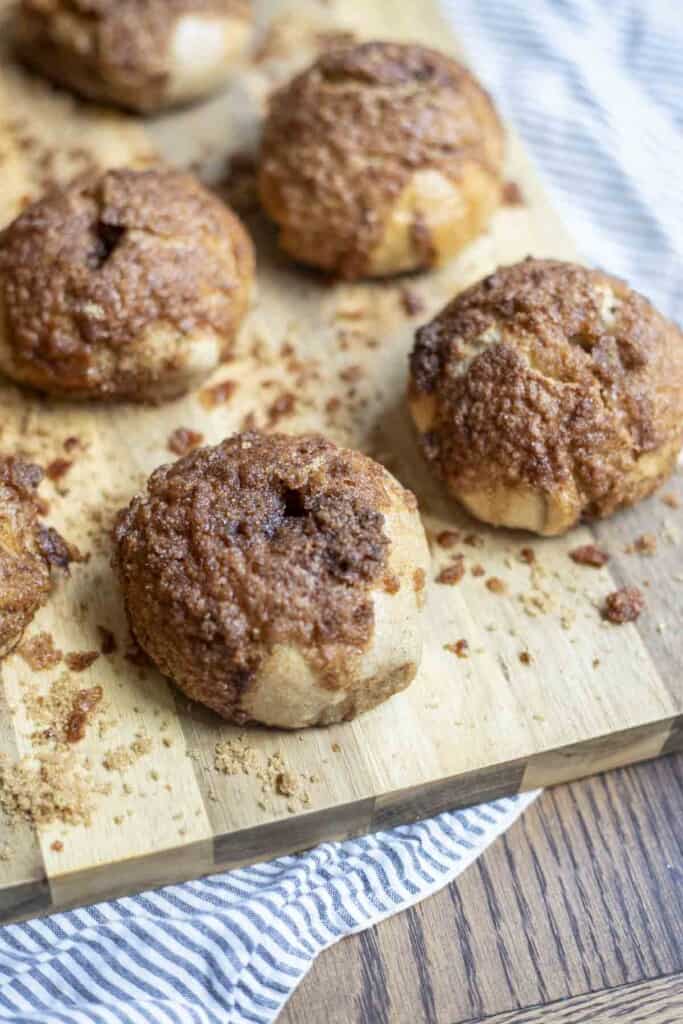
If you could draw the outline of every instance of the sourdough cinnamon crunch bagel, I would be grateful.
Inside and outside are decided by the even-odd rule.
[[[17,643],[37,610],[47,599],[50,589],[49,564],[41,550],[39,536],[38,506],[35,492],[42,475],[40,468],[10,456],[0,456],[0,658],[8,654]]]
[[[272,97],[264,134],[259,184],[263,206],[280,228],[280,244],[293,258],[351,278],[388,275],[433,266],[449,258],[482,231],[500,199],[503,152],[503,130],[489,97],[466,68],[438,52],[415,45],[374,42],[329,51]]]
[[[237,217],[190,175],[173,170],[157,169],[145,171],[117,170],[83,178],[32,205],[0,235],[0,370],[18,382],[58,396],[82,398],[155,401],[181,394],[211,372],[232,350],[234,337],[246,309],[254,266],[251,242]]]
[[[46,77],[90,99],[116,104],[141,112],[150,112],[202,96],[219,86],[231,72],[237,59],[245,53],[251,32],[251,9],[249,0],[22,0],[15,21],[16,44],[23,59]]]
[[[434,320],[418,331],[411,361],[409,403],[425,455],[453,495],[477,517],[492,524],[523,528],[542,534],[561,534],[583,517],[605,517],[647,495],[673,471],[683,438],[683,335],[626,283],[599,271],[557,261],[530,259],[501,269],[456,297]]]
[[[115,561],[133,634],[155,664],[187,694],[234,722],[254,721],[287,729],[350,719],[408,686],[417,671],[422,647],[420,624],[429,554],[414,498],[386,470],[359,452],[342,449],[319,437],[242,433],[158,469],[149,480],[147,490],[120,513],[115,531]]]

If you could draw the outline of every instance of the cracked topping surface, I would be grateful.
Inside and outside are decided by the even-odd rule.
[[[272,96],[262,149],[260,188],[265,207],[292,240],[299,236],[305,249],[315,248],[320,265],[340,270],[346,277],[362,275],[370,254],[380,238],[387,215],[411,176],[420,169],[436,169],[457,182],[472,161],[498,176],[502,157],[502,129],[490,100],[476,80],[462,65],[438,52],[415,45],[373,42],[329,51]]]
[[[36,500],[36,490],[43,474],[39,467],[9,456],[0,456],[0,656],[6,654],[20,638],[23,631],[37,609],[47,598],[50,587],[49,565],[40,552],[38,544],[38,506]]]
[[[79,58],[93,62],[105,78],[125,81],[127,85],[144,87],[155,84],[166,75],[171,34],[178,19],[187,14],[210,14],[249,18],[250,6],[248,0],[22,0],[21,10],[47,39],[62,47],[69,46]]]
[[[491,477],[551,491],[573,476],[589,514],[605,514],[618,503],[622,477],[637,468],[638,459],[664,446],[680,444],[683,421],[683,338],[680,331],[626,284],[599,271],[557,261],[530,259],[500,270],[460,294],[434,320],[418,331],[411,359],[411,397],[431,396],[436,406],[434,425],[422,437],[423,450],[442,476],[463,487],[483,488]]]
[[[4,309],[5,330],[15,363],[39,370],[48,381],[53,377],[66,388],[86,385],[96,349],[106,347],[115,354],[133,344],[147,327],[166,324],[184,336],[199,328],[211,328],[221,337],[230,338],[243,311],[235,301],[252,269],[251,242],[236,217],[190,175],[168,168],[144,171],[112,170],[101,176],[88,176],[32,205],[0,235],[0,296]]]
[[[138,641],[165,673],[176,679],[191,696],[225,712],[238,701],[265,653],[276,643],[295,646],[316,660],[334,656],[335,649],[362,650],[371,639],[374,623],[371,588],[380,585],[386,569],[389,542],[384,530],[384,511],[390,506],[386,473],[364,455],[339,448],[317,435],[298,437],[245,433],[233,436],[217,446],[200,449],[151,475],[147,491],[120,513],[115,532],[117,547],[116,564],[123,587],[130,619]]]

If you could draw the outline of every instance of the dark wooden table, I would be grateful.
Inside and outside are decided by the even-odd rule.
[[[419,905],[333,947],[319,958],[279,1019],[282,1024],[535,1024],[683,1024],[683,754],[546,791],[515,825],[454,883]]]

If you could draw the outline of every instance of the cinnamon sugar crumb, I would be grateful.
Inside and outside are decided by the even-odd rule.
[[[73,464],[71,460],[67,460],[61,457],[53,460],[47,465],[45,472],[47,477],[54,482],[59,481],[69,470]]]
[[[287,808],[291,813],[297,809],[297,804],[304,806],[310,803],[310,795],[303,785],[306,781],[313,781],[314,777],[294,772],[286,766],[280,751],[267,756],[261,751],[249,745],[245,734],[240,735],[217,743],[214,749],[214,769],[228,775],[242,774],[255,778],[261,785],[261,794],[275,794],[295,799],[288,803]]]
[[[230,379],[226,379],[202,390],[199,394],[199,399],[204,408],[211,409],[220,404],[228,402],[232,397],[237,389],[238,385],[236,381]]]
[[[532,564],[535,562],[536,558],[535,552],[532,548],[527,546],[520,549],[519,556],[521,561],[527,564]]]
[[[299,779],[292,773],[287,770],[278,774],[275,781],[276,789],[279,794],[286,796],[293,796],[298,794],[300,787]]]
[[[664,504],[673,509],[677,509],[681,507],[681,499],[674,493],[670,492],[665,494],[661,496],[661,500]]]
[[[88,651],[76,651],[68,652],[65,656],[65,661],[69,669],[76,672],[81,672],[91,666],[94,662],[100,656],[100,652],[95,650]]]
[[[528,666],[533,663],[533,657],[529,651],[524,650],[519,653],[519,660],[523,665]]]
[[[486,580],[486,586],[488,590],[497,595],[504,595],[507,591],[507,586],[505,582],[498,577],[491,577]]]
[[[609,561],[609,556],[607,552],[592,544],[587,544],[578,547],[569,552],[569,556],[575,563],[598,568],[603,566]]]
[[[14,764],[9,764],[6,757],[0,755],[0,806],[10,820],[24,820],[35,825],[47,825],[58,821],[67,824],[90,824],[95,794],[109,792],[108,787],[96,786],[86,768],[68,752],[57,751],[23,758]]]
[[[461,659],[465,659],[469,657],[469,644],[467,640],[462,638],[453,643],[444,644],[444,649],[454,654]]]
[[[484,576],[486,572],[485,567],[481,563],[477,563],[470,569],[472,577],[478,578]]]
[[[648,556],[653,556],[657,550],[657,537],[651,533],[645,533],[636,538],[632,545],[626,551]]]
[[[441,548],[450,549],[457,545],[460,541],[461,537],[460,531],[448,529],[439,532],[436,537],[436,542]]]
[[[399,592],[400,588],[400,579],[394,574],[387,574],[383,580],[383,587],[386,592],[393,595]]]
[[[620,624],[636,621],[644,608],[645,602],[642,592],[637,587],[624,587],[607,595],[602,611],[602,617],[611,623]]]
[[[413,577],[413,588],[416,593],[420,593],[425,588],[426,582],[426,574],[424,569],[419,568],[414,570]]]
[[[52,634],[47,632],[41,632],[23,641],[17,649],[17,653],[29,666],[34,671],[42,671],[54,667],[61,662],[63,655],[62,651],[56,648]]]
[[[172,431],[167,440],[167,447],[169,451],[180,456],[186,455],[202,443],[204,438],[202,434],[189,428],[181,427],[177,427]]]
[[[456,585],[461,581],[465,574],[464,557],[460,554],[452,563],[441,570],[436,578],[436,582],[447,585]]]
[[[141,758],[151,752],[152,742],[149,737],[138,737],[128,745],[121,745],[105,753],[101,764],[106,770],[122,772],[133,765]]]

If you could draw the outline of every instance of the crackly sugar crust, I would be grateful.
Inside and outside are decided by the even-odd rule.
[[[38,536],[38,505],[36,499],[36,490],[42,476],[40,468],[10,456],[0,456],[0,657],[6,655],[21,638],[23,632],[37,610],[47,598],[50,588],[50,578],[48,562],[40,551]]]
[[[250,0],[22,0],[17,27],[17,44],[23,57],[33,66],[59,83],[75,89],[91,99],[119,102],[142,111],[153,110],[164,103],[168,84],[170,42],[178,20],[186,15],[202,14],[247,21],[251,15]]]
[[[145,367],[136,364],[135,348],[146,331],[165,329],[179,340],[168,353],[169,369],[183,361],[192,344],[194,331],[211,331],[219,341],[222,356],[227,355],[246,306],[253,269],[252,244],[237,217],[189,174],[162,168],[145,171],[113,170],[101,176],[89,175],[33,204],[0,235],[0,308],[4,310],[5,358],[11,363],[3,368],[16,380],[59,395],[142,398],[146,392]]]
[[[410,401],[414,408],[425,400],[432,406],[431,423],[420,438],[425,455],[455,495],[504,484],[513,487],[521,483],[546,494],[556,494],[570,486],[578,491],[581,514],[602,517],[650,492],[673,467],[683,432],[683,338],[679,330],[625,283],[599,271],[557,261],[530,259],[510,267],[502,268],[456,297],[434,320],[418,331],[411,359]],[[651,477],[643,471],[643,459],[662,453],[662,471]]]
[[[341,449],[317,435],[294,437],[243,432],[216,446],[200,449],[151,475],[146,494],[139,496],[120,514],[115,531],[117,567],[132,628],[139,642],[163,672],[175,680],[188,695],[207,704],[225,717],[240,720],[240,704],[265,656],[277,644],[297,647],[325,678],[325,668],[340,658],[347,660],[367,648],[374,630],[372,590],[383,584],[390,543],[384,528],[385,513],[399,500],[414,515],[415,501],[379,465],[357,452]]]
[[[295,257],[352,278],[365,274],[390,212],[410,178],[418,171],[429,169],[442,172],[445,178],[457,182],[472,164],[489,172],[492,190],[498,191],[502,157],[502,128],[487,93],[461,64],[437,52],[417,45],[373,42],[330,51],[272,96],[264,134],[259,184],[263,204],[281,228],[281,243]],[[429,233],[418,219],[413,226],[414,243],[421,251],[421,265],[429,266],[436,256]]]

